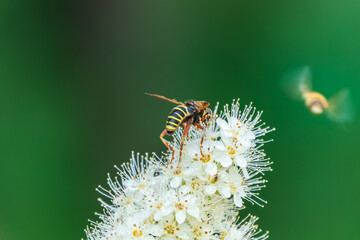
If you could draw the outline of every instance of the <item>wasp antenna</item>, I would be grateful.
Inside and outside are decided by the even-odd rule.
[[[184,103],[180,102],[175,99],[170,99],[160,95],[155,94],[145,93],[147,95],[155,97],[166,101],[174,103],[180,105],[184,105]]]

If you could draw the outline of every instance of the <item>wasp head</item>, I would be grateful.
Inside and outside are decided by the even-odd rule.
[[[213,116],[212,110],[210,108],[206,108],[203,110],[201,110],[200,114],[201,118],[200,118],[202,122],[206,123],[207,124],[212,116]]]

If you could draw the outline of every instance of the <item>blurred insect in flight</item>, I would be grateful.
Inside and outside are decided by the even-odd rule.
[[[353,106],[352,102],[349,95],[349,91],[346,89],[341,90],[335,95],[329,99],[320,93],[312,90],[312,86],[311,71],[309,67],[304,67],[300,69],[290,73],[283,79],[281,83],[287,93],[292,97],[299,100],[303,100],[305,103],[305,105],[309,110],[312,114],[318,115],[324,113],[332,120],[338,122],[343,123],[347,123],[352,121],[354,113]]]
[[[165,135],[172,135],[180,126],[184,125],[184,129],[181,143],[180,147],[179,160],[179,164],[181,161],[182,151],[185,137],[186,137],[190,129],[191,125],[193,125],[200,129],[204,130],[204,128],[198,123],[202,122],[206,123],[210,118],[214,118],[211,109],[207,107],[209,107],[210,103],[203,101],[188,101],[184,103],[178,101],[174,99],[169,99],[165,97],[156,94],[152,94],[146,93],[148,95],[177,104],[178,106],[174,107],[170,113],[166,122],[166,126],[164,131],[160,134],[160,138],[167,148],[171,150],[173,155],[170,164],[174,157],[174,150],[167,142],[164,138]]]

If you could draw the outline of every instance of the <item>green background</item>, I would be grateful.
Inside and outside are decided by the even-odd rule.
[[[213,103],[228,103],[239,96],[243,105],[253,101],[255,106],[264,111],[263,120],[278,130],[267,137],[276,140],[266,145],[265,150],[274,162],[274,171],[266,175],[269,182],[260,195],[270,202],[264,207],[248,207],[242,214],[249,212],[260,217],[259,224],[262,229],[269,230],[271,239],[354,239],[358,237],[360,207],[359,202],[359,117],[344,130],[323,116],[312,116],[300,102],[292,101],[283,94],[278,83],[283,74],[294,68],[309,65],[313,70],[314,88],[329,97],[343,88],[350,88],[355,106],[360,106],[360,2],[349,0],[307,0],[299,1],[277,0],[197,1],[49,1],[1,0],[0,5],[0,240],[41,239],[63,240],[83,238],[88,217],[95,220],[94,211],[102,211],[96,199],[100,196],[94,189],[99,184],[106,185],[106,172],[115,173],[113,166],[129,159],[131,151],[160,153],[166,149],[158,138],[172,105],[144,95],[145,92],[156,93],[180,100],[203,99]]]

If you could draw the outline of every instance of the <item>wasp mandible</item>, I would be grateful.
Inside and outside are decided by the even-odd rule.
[[[205,130],[199,123],[202,122],[207,122],[210,118],[214,118],[212,111],[209,107],[210,103],[205,101],[187,101],[184,103],[178,101],[174,99],[170,99],[156,94],[152,94],[146,93],[148,95],[177,104],[178,106],[174,107],[170,113],[166,122],[166,126],[164,131],[160,134],[160,138],[167,148],[171,150],[173,154],[170,164],[174,157],[174,150],[167,142],[164,138],[165,135],[172,135],[180,126],[184,125],[184,129],[181,143],[180,147],[179,160],[179,164],[181,161],[182,151],[185,137],[186,137],[190,129],[191,125],[193,125],[199,129]],[[203,137],[201,141],[203,141]]]

